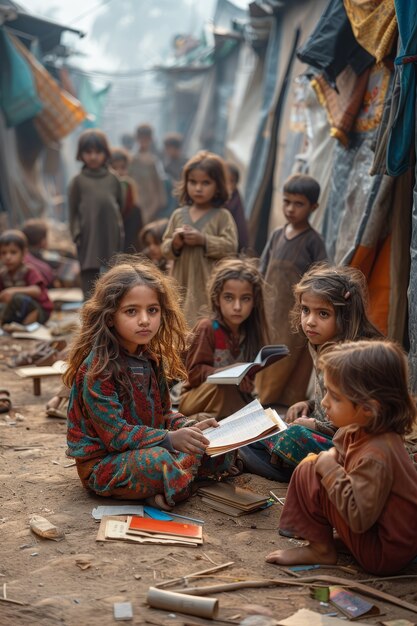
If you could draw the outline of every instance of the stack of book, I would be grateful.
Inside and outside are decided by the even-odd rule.
[[[269,505],[270,498],[233,485],[228,483],[216,483],[212,485],[199,488],[197,492],[202,498],[202,502],[206,504],[213,509],[229,515],[235,517],[254,512]]]
[[[96,541],[117,540],[121,540],[144,544],[156,544],[190,546],[192,547],[197,546],[203,543],[202,526],[192,524],[161,520],[128,515],[126,516],[102,516]]]

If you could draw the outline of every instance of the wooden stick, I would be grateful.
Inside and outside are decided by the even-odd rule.
[[[377,590],[357,581],[348,580],[334,576],[319,575],[315,576],[302,577],[296,580],[280,579],[266,579],[259,581],[245,581],[233,583],[216,585],[212,585],[204,587],[192,587],[179,590],[181,592],[186,594],[197,595],[213,594],[228,591],[232,591],[244,588],[254,588],[274,586],[299,586],[308,585],[314,582],[319,582],[351,588],[368,596],[376,598],[389,603],[409,610],[417,614],[417,605],[408,602],[400,599],[390,594]]]
[[[177,578],[164,581],[155,585],[154,586],[160,589],[164,588],[168,586],[186,581],[187,579],[211,573],[224,569],[235,563],[233,562],[228,562],[223,564],[217,565],[213,567],[186,575]]]

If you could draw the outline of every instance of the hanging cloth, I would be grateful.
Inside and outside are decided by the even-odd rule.
[[[376,62],[382,61],[391,51],[397,34],[397,21],[395,13],[394,0],[344,0],[344,6],[356,39],[362,47],[375,57]]]
[[[36,117],[34,121],[35,126],[43,142],[47,145],[58,141],[73,131],[85,118],[86,114],[79,101],[74,98],[68,93],[62,89],[45,68],[23,45],[17,38],[12,37],[13,44],[25,59],[32,70],[38,95],[43,105],[43,109]]]
[[[38,96],[32,72],[24,57],[17,51],[4,27],[0,27],[0,108],[3,112],[6,124],[9,127],[16,126],[40,113],[43,105]]]
[[[397,83],[399,87],[399,98],[391,105],[396,107],[393,113],[393,122],[389,130],[387,150],[387,173],[392,176],[398,176],[404,173],[410,166],[410,154],[414,140],[415,120],[416,86],[417,48],[417,2],[409,0],[395,0],[395,5],[399,31],[399,38],[398,55],[395,60],[395,76],[394,91]]]

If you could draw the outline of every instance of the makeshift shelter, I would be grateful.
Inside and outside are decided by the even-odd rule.
[[[59,146],[59,142],[83,121],[85,113],[79,102],[59,85],[38,59],[53,52],[59,44],[62,31],[69,30],[81,36],[80,31],[29,15],[21,10],[15,3],[5,0],[5,4],[0,6],[0,158],[0,209],[3,213],[2,225],[19,226],[25,218],[43,216],[49,201],[44,189],[41,173],[41,156],[46,146]]]

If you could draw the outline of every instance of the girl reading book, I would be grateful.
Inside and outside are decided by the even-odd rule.
[[[291,313],[293,326],[297,331],[301,328],[308,340],[308,347],[315,367],[319,352],[325,344],[353,340],[383,337],[367,316],[367,289],[365,277],[360,270],[349,267],[318,264],[309,270],[294,287],[295,303]],[[275,480],[288,481],[296,465],[309,453],[329,449],[333,445],[332,440],[337,428],[327,417],[321,405],[323,394],[323,378],[316,370],[315,395],[313,401],[301,401],[291,406],[288,410],[285,418],[290,427],[284,432],[267,440],[241,449],[239,455],[247,471]]]
[[[171,410],[168,381],[185,375],[179,353],[185,350],[186,324],[178,303],[175,284],[150,261],[128,256],[98,279],[91,299],[84,304],[81,315],[81,328],[70,352],[64,381],[71,389],[68,412],[68,455],[75,459],[78,473],[83,485],[99,495],[128,499],[143,499],[163,509],[170,509],[175,503],[189,497],[194,479],[216,477],[233,470],[233,454],[210,459],[203,453],[209,442],[204,435],[205,428],[218,425],[215,419],[210,419],[197,423]]]
[[[309,541],[304,547],[274,551],[266,557],[266,561],[280,565],[299,564],[336,564],[337,553],[333,535],[333,528],[365,570],[379,576],[395,574],[413,560],[417,553],[417,535],[415,531],[415,521],[417,514],[417,478],[415,469],[404,445],[404,435],[410,432],[416,419],[416,405],[408,390],[407,358],[402,349],[394,343],[386,341],[359,341],[336,345],[325,351],[319,356],[319,368],[323,371],[325,390],[322,405],[327,417],[338,429],[332,449],[307,456],[295,471],[289,486],[280,522],[280,529]]]
[[[236,363],[253,361],[261,347],[268,343],[269,335],[265,312],[264,282],[254,259],[226,259],[217,264],[211,276],[208,289],[211,312],[210,316],[199,321],[194,329],[192,342],[186,357],[187,379],[183,386],[179,407],[180,411],[189,416],[203,412],[208,413],[219,419],[223,418],[237,411],[253,399],[254,377],[245,376],[238,386],[232,385],[213,384],[205,382],[209,375],[229,365]]]

